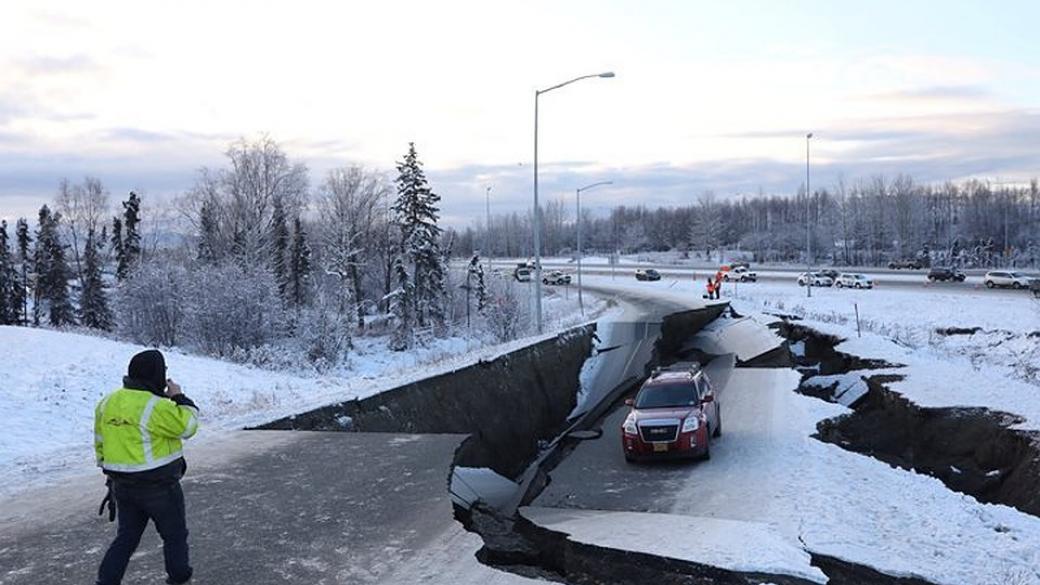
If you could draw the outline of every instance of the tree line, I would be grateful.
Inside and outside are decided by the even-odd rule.
[[[602,218],[583,210],[583,249],[592,253],[620,252],[627,254],[672,250],[714,258],[738,250],[753,261],[806,261],[806,225],[808,222],[811,260],[842,265],[881,266],[892,260],[920,257],[932,262],[967,267],[1014,266],[1040,267],[1040,187],[1035,179],[1028,185],[1002,185],[976,180],[925,186],[902,174],[893,178],[879,176],[849,184],[843,180],[806,196],[804,189],[793,196],[759,194],[723,200],[708,192],[697,197],[688,205],[650,209],[645,206],[617,206]],[[459,232],[458,245],[463,253],[481,249],[484,254],[499,257],[531,256],[531,212],[493,215],[489,233],[482,220]],[[576,225],[570,202],[560,199],[548,202],[542,210],[544,255],[571,255],[576,247]]]

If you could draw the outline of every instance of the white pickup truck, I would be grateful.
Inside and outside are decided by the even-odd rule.
[[[723,273],[723,280],[729,282],[729,281],[750,282],[756,282],[758,277],[756,273],[743,266],[733,268],[730,270]]]

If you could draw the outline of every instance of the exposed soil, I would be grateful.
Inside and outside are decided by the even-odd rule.
[[[868,393],[852,414],[819,422],[816,438],[878,459],[894,466],[933,476],[953,490],[970,495],[983,502],[1009,505],[1027,513],[1040,516],[1040,492],[1035,487],[1040,484],[1040,433],[1009,428],[1023,419],[1012,414],[980,408],[922,408],[884,386],[884,381],[876,377],[867,377]]]
[[[804,343],[804,355],[794,357],[803,376],[800,393],[833,402],[835,387],[806,383],[814,376],[858,372],[866,384],[867,392],[852,404],[853,413],[819,422],[816,438],[883,461],[891,465],[936,477],[952,490],[970,495],[983,502],[1009,505],[1027,513],[1040,516],[1040,450],[1040,433],[1010,428],[1023,420],[1012,414],[980,408],[923,408],[886,387],[902,377],[898,375],[874,373],[870,370],[899,368],[881,361],[867,360],[839,352],[833,348],[842,340],[793,323],[782,323],[778,330],[792,343]],[[972,334],[971,329],[944,332],[949,335]]]

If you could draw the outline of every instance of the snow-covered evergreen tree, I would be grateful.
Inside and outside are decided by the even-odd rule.
[[[10,251],[6,220],[1,220],[0,225],[0,325],[11,325],[17,323],[20,310],[20,300],[17,296],[17,291],[20,286],[17,272],[14,266],[13,257]]]
[[[18,258],[21,268],[21,280],[22,288],[20,292],[20,296],[22,304],[21,309],[21,323],[28,326],[28,304],[29,288],[30,284],[29,279],[29,270],[31,262],[30,245],[33,240],[30,235],[28,222],[24,218],[20,218],[17,223],[16,230],[16,245],[18,252]]]
[[[124,210],[122,221],[121,244],[117,250],[117,278],[122,281],[126,278],[135,263],[139,260],[141,252],[141,246],[139,229],[140,217],[140,198],[135,192],[131,191],[127,200],[122,203]],[[117,237],[114,230],[113,238]]]
[[[85,326],[106,331],[111,330],[113,325],[113,320],[102,278],[102,269],[98,245],[98,240],[94,232],[88,231],[84,252],[84,264],[83,287],[80,299],[80,321]]]
[[[68,281],[72,274],[65,257],[65,248],[60,239],[59,231],[60,214],[52,214],[45,204],[39,212],[39,225],[36,240],[34,263],[38,281],[36,297],[37,301],[34,313],[34,322],[38,324],[43,308],[47,309],[49,323],[55,327],[76,324],[74,309],[69,298]]]
[[[295,217],[293,224],[293,230],[292,241],[289,253],[290,257],[289,268],[289,297],[293,305],[298,307],[306,303],[311,269],[311,251],[307,240],[307,236],[299,217]]]
[[[213,207],[208,200],[203,203],[199,213],[199,238],[197,250],[197,259],[208,264],[212,264],[216,262],[218,258],[217,250],[218,234],[218,229]]]
[[[288,293],[291,276],[289,255],[290,237],[285,209],[280,197],[276,197],[273,206],[271,229],[271,245],[270,268],[276,280],[279,292],[283,299],[288,300]]]
[[[469,272],[473,281],[470,286],[476,291],[477,308],[478,312],[483,314],[487,306],[488,298],[488,293],[485,281],[484,272],[479,255],[474,254],[469,265]]]
[[[110,236],[110,244],[111,250],[116,259],[117,267],[123,256],[123,234],[122,219],[117,216],[112,218],[112,232]]]
[[[395,288],[388,296],[390,313],[392,317],[392,331],[389,348],[395,351],[404,351],[414,346],[415,326],[415,318],[414,287],[407,268],[407,261],[404,254],[399,254],[395,260],[394,267],[394,276]]]
[[[407,155],[397,166],[398,176],[396,180],[398,196],[392,209],[401,232],[400,249],[403,255],[399,261],[411,268],[410,280],[414,293],[412,299],[416,324],[421,327],[432,325],[437,330],[443,329],[445,322],[444,291],[445,269],[439,243],[441,231],[437,224],[439,217],[438,203],[440,199],[429,187],[416,152],[414,143],[410,143]],[[400,289],[400,276],[397,272],[402,268],[395,267],[395,275]]]

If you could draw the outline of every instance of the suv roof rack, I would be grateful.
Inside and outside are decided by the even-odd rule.
[[[701,370],[701,366],[699,362],[694,362],[688,361],[686,362],[677,362],[667,366],[654,368],[651,374],[651,379],[655,378],[663,373],[687,373],[692,376],[697,375]]]

